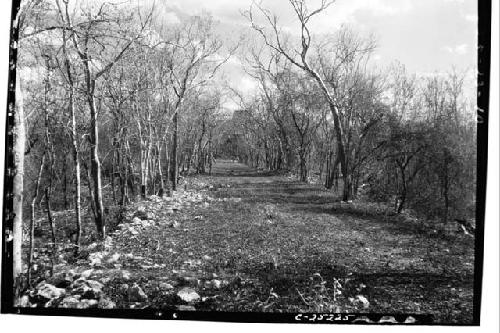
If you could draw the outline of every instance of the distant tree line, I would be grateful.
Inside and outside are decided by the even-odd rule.
[[[237,49],[227,46],[215,32],[215,21],[207,14],[184,18],[179,22],[165,22],[157,7],[139,6],[129,3],[59,0],[24,0],[12,25],[19,38],[13,45],[18,51],[15,105],[8,110],[14,114],[14,169],[12,173],[13,199],[14,279],[21,275],[21,245],[23,221],[29,225],[31,261],[35,220],[43,212],[50,224],[52,244],[57,243],[52,210],[74,210],[74,244],[77,253],[82,241],[82,219],[85,214],[92,216],[99,239],[105,238],[109,206],[124,205],[136,197],[154,194],[162,196],[177,190],[182,175],[211,173],[215,157],[236,158],[253,167],[294,172],[304,183],[316,177],[329,189],[338,190],[342,200],[350,200],[364,193],[372,200],[394,202],[397,213],[408,207],[428,217],[446,220],[472,216],[475,207],[476,133],[473,105],[466,98],[465,75],[457,72],[421,78],[408,74],[402,65],[395,65],[388,73],[376,73],[368,66],[375,47],[374,41],[345,28],[314,43],[308,25],[310,19],[332,4],[324,0],[317,10],[309,10],[302,0],[290,1],[300,23],[300,42],[297,49],[282,32],[273,14],[258,5],[244,13],[260,40],[245,50],[245,70],[259,85],[259,93],[249,98],[241,95],[241,109],[230,116],[221,111],[226,93],[215,81],[221,67]],[[256,24],[255,8],[266,25]]]
[[[474,105],[467,97],[466,73],[453,69],[447,74],[437,73],[423,77],[409,74],[403,64],[395,63],[385,72],[378,72],[368,65],[376,45],[373,39],[364,37],[345,27],[313,44],[308,28],[309,19],[332,4],[325,1],[317,10],[309,10],[304,1],[290,1],[300,22],[302,31],[300,47],[296,49],[279,27],[276,16],[260,6],[255,5],[266,26],[258,26],[253,8],[245,14],[264,42],[263,48],[248,50],[246,60],[247,71],[259,84],[258,94],[249,99],[241,98],[241,110],[234,114],[231,126],[238,129],[228,141],[234,154],[247,164],[268,170],[289,170],[305,182],[318,178],[326,188],[338,190],[343,200],[350,200],[365,194],[371,200],[391,203],[398,214],[408,207],[428,218],[437,218],[443,220],[473,218],[475,209],[476,163],[476,124]]]
[[[42,213],[51,222],[52,244],[57,243],[52,210],[74,210],[74,233],[72,237],[77,252],[81,245],[83,217],[90,215],[95,222],[97,235],[103,240],[110,215],[108,207],[124,205],[138,196],[169,195],[176,190],[183,174],[211,172],[222,121],[227,117],[221,111],[223,91],[214,81],[221,67],[235,50],[226,47],[214,32],[215,23],[209,14],[188,17],[179,22],[165,22],[158,7],[127,3],[60,0],[28,0],[22,2],[15,24],[19,34],[18,45],[16,99],[17,133],[16,150],[20,158],[16,175],[19,202],[16,206],[15,237],[21,237],[24,211],[25,223],[29,225],[31,243],[29,253],[31,259],[35,222]],[[20,257],[20,243],[16,247]]]

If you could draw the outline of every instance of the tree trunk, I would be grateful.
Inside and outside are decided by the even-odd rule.
[[[94,219],[95,221],[96,217],[96,212],[94,195],[91,182],[91,176],[90,171],[86,163],[84,162],[83,166],[84,166],[87,183],[89,194],[89,200]]]
[[[67,179],[67,160],[68,159],[64,158],[64,167],[63,186],[64,204],[64,210],[68,210],[69,208],[68,196]]]
[[[91,173],[93,184],[95,207],[95,223],[99,239],[104,239],[105,233],[105,221],[102,198],[102,187],[100,163],[98,153],[99,140],[97,112],[95,104],[95,99],[92,93],[88,93],[88,101],[91,113],[91,133],[90,137],[91,145]]]
[[[197,173],[199,174],[204,173],[205,169],[205,161],[204,157],[202,144],[203,142],[203,138],[206,131],[206,127],[205,120],[204,118],[202,124],[202,129],[199,140],[198,141],[198,160]]]
[[[400,194],[396,199],[397,213],[400,214],[403,210],[405,204],[407,193],[407,186],[405,172],[406,168],[400,165],[401,179],[402,190]]]
[[[53,273],[53,268],[55,264],[56,248],[56,238],[54,221],[52,216],[52,212],[50,204],[50,187],[46,187],[45,190],[45,194],[46,204],[47,214],[49,225],[51,232],[52,247],[51,264],[51,268],[50,272],[52,276]]]
[[[22,271],[22,247],[23,231],[22,227],[23,223],[23,199],[24,167],[25,137],[24,112],[23,97],[20,83],[18,78],[15,90],[15,105],[11,109],[13,116],[12,130],[13,132],[13,173],[12,196],[13,227],[12,231],[13,243],[13,268],[14,298],[15,302],[19,297],[20,290],[21,286],[20,275]]]
[[[134,173],[133,162],[131,157],[131,153],[130,144],[128,140],[128,138],[125,142],[125,149],[123,158],[127,161],[126,168],[126,175],[125,180],[126,184],[130,190],[133,197],[135,196],[135,188]]]
[[[66,46],[66,30],[63,30],[63,40],[62,47],[64,58],[64,63],[69,85],[69,110],[71,122],[71,134],[72,154],[74,165],[75,187],[75,195],[74,199],[75,203],[75,219],[76,227],[75,248],[75,252],[79,251],[81,235],[81,185],[80,162],[78,143],[78,139],[77,125],[75,111],[75,101],[74,94],[75,92],[70,59],[67,53]],[[62,18],[62,12],[59,7],[60,14]]]
[[[299,156],[300,160],[300,165],[299,170],[300,168],[300,180],[303,182],[308,182],[307,158],[306,148],[302,145],[301,144]]]
[[[31,205],[30,233],[29,236],[29,245],[27,265],[28,268],[27,273],[27,280],[29,285],[31,286],[31,271],[33,258],[34,242],[35,217],[35,206],[39,193],[40,184],[45,161],[45,152],[41,159],[35,185],[35,190],[33,194]]]
[[[70,90],[70,103],[69,105],[70,109],[71,121],[72,143],[72,152],[74,164],[75,188],[75,195],[74,199],[75,203],[75,217],[76,229],[75,248],[75,252],[78,252],[80,247],[82,230],[81,217],[81,180],[80,163],[80,159],[77,139],[78,135],[77,131],[76,118],[74,106],[74,91],[72,87]]]
[[[321,77],[314,70],[309,67],[305,58],[305,54],[303,54],[303,62],[307,72],[317,81],[320,87],[328,101],[330,110],[333,118],[334,128],[337,144],[337,155],[339,160],[344,182],[343,187],[343,196],[342,200],[345,201],[349,200],[351,197],[351,184],[350,175],[348,175],[348,168],[344,142],[344,135],[342,125],[340,121],[339,115],[339,111],[336,105],[335,100],[333,96],[329,91]]]
[[[171,171],[170,169],[171,174],[171,178],[172,190],[175,191],[177,190],[178,172],[178,137],[178,112],[176,111],[173,117],[173,137],[171,161]]]
[[[351,175],[347,173],[343,173],[343,179],[342,177],[343,183],[343,201],[347,201],[352,198],[352,177]],[[341,169],[342,167],[342,162],[341,164]]]
[[[338,158],[338,156],[337,155],[335,161],[333,161],[333,168],[331,163],[330,161],[329,170],[330,170],[327,176],[326,186],[324,186],[328,189],[332,189],[335,184],[335,189],[339,188],[338,187],[338,166],[340,162]]]
[[[156,177],[154,165],[155,165],[154,158],[152,154],[152,153],[149,154],[148,165],[148,174],[149,179],[148,183],[150,184],[149,187],[149,193],[156,194]]]
[[[119,180],[121,197],[120,200],[120,205],[123,206],[126,204],[127,198],[127,187],[126,180],[128,176],[126,161],[125,160],[119,150],[117,153],[118,154],[117,158],[119,162],[120,166]]]
[[[403,210],[405,204],[406,198],[406,189],[403,189],[403,190],[400,196],[396,198],[397,213],[400,214]]]
[[[120,205],[123,206],[127,203],[128,199],[128,185],[127,187],[128,172],[129,168],[126,162],[126,158],[125,156],[126,154],[123,150],[121,154],[120,155],[120,151],[118,151],[118,158],[120,165],[120,170],[121,168],[119,180],[120,182],[121,194]]]
[[[447,156],[445,156],[445,163],[443,173],[444,171],[443,180],[443,188],[444,206],[444,210],[442,218],[443,223],[447,223],[448,222],[449,210],[449,204],[450,206],[449,199],[449,177]]]
[[[165,153],[165,158],[166,172],[165,172],[167,179],[167,183],[166,181],[167,186],[166,191],[167,196],[169,197],[172,195],[171,190],[171,182],[168,180],[171,180],[171,168],[170,170],[171,163],[171,159],[169,155],[169,149],[167,140],[166,139],[164,145],[165,145],[164,149]]]
[[[161,145],[159,141],[157,143],[157,155],[158,153],[157,159],[157,163],[159,179],[159,189],[158,193],[159,197],[162,197],[164,193],[164,181],[162,168],[161,157]]]
[[[116,153],[114,148],[111,168],[111,188],[112,192],[113,204],[116,205],[117,200],[116,200],[115,181],[115,174],[116,170],[115,166],[116,160]]]
[[[213,161],[214,160],[213,153],[212,149],[213,149],[212,145],[212,141],[213,135],[212,130],[210,130],[209,139],[209,144],[208,148],[209,152],[209,175],[212,175]]]
[[[48,220],[51,232],[51,238],[53,250],[53,255],[55,255],[56,243],[55,225],[53,220],[51,207],[50,200],[50,191],[49,187],[46,187],[45,190],[46,207]]]

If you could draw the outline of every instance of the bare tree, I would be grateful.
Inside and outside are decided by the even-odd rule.
[[[81,215],[81,183],[80,160],[78,141],[77,123],[75,109],[75,83],[71,59],[67,48],[68,38],[67,34],[68,32],[66,28],[69,28],[68,22],[64,20],[65,15],[59,1],[56,1],[58,9],[58,13],[61,20],[66,23],[65,27],[62,31],[62,50],[63,56],[65,77],[68,89],[68,108],[71,124],[71,134],[72,156],[74,164],[75,190],[74,203],[75,201],[75,211],[76,233],[75,241],[76,251],[79,251],[82,232]]]
[[[162,42],[157,45],[164,45],[158,50],[163,57],[167,71],[165,76],[167,80],[163,82],[165,100],[171,100],[173,113],[172,146],[170,162],[170,178],[173,190],[176,190],[179,173],[178,151],[179,143],[179,115],[186,96],[192,89],[203,85],[210,81],[219,69],[229,58],[235,50],[230,50],[227,56],[222,56],[218,53],[222,50],[222,42],[213,35],[213,21],[211,17],[193,17],[185,25],[178,29],[170,37],[166,32]]]
[[[11,160],[11,168],[10,175],[12,183],[12,215],[8,217],[12,219],[12,235],[13,248],[12,255],[13,265],[12,269],[14,286],[14,303],[16,303],[20,295],[22,266],[22,247],[23,231],[22,227],[23,219],[24,181],[24,159],[26,142],[25,121],[23,98],[23,92],[19,72],[19,67],[14,66],[11,70],[11,91],[15,91],[15,102],[9,104],[10,131],[12,134],[12,153],[7,160]],[[18,61],[19,65],[18,51],[25,35],[24,31],[33,9],[34,11],[41,2],[37,0],[24,1],[17,10],[16,15],[11,27],[11,47],[14,51],[12,61]]]
[[[338,158],[340,162],[344,182],[343,187],[343,200],[348,200],[351,196],[351,184],[352,180],[348,172],[347,157],[345,150],[345,145],[344,128],[342,124],[339,106],[336,96],[335,87],[328,87],[324,78],[309,64],[308,54],[311,47],[311,34],[308,24],[311,19],[325,10],[332,5],[334,1],[322,0],[318,8],[311,10],[307,7],[305,0],[290,0],[290,3],[300,23],[300,50],[289,50],[286,45],[279,26],[277,16],[261,6],[254,3],[266,20],[271,29],[271,37],[267,34],[264,27],[260,26],[255,22],[252,8],[245,13],[251,24],[253,29],[258,32],[263,39],[266,45],[276,52],[282,55],[297,67],[303,70],[311,76],[317,83],[327,100],[333,119],[336,136]]]
[[[133,43],[141,37],[144,30],[149,23],[151,16],[151,12],[141,24],[139,31],[132,36],[127,36],[124,43],[121,34],[123,28],[122,20],[109,18],[113,6],[104,2],[95,13],[87,11],[84,16],[87,20],[79,24],[75,24],[69,13],[69,0],[62,0],[65,8],[60,10],[62,20],[66,30],[71,31],[70,38],[80,61],[83,70],[85,85],[85,93],[90,113],[91,129],[90,133],[91,157],[91,166],[90,170],[93,184],[96,228],[100,238],[105,237],[105,220],[102,197],[101,165],[99,159],[99,148],[98,111],[96,105],[96,84],[103,75],[110,71],[113,67],[123,56]],[[107,49],[113,49],[108,59],[98,59],[101,64],[101,69],[96,69],[95,59]],[[121,33],[110,37],[106,34],[100,33],[100,29],[105,29],[109,30],[114,24]]]

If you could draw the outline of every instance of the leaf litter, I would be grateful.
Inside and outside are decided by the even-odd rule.
[[[406,220],[402,222],[364,213],[360,216],[356,210],[361,204],[332,204],[334,197],[312,185],[305,185],[284,177],[218,177],[200,176],[190,178],[190,190],[175,192],[171,198],[152,196],[129,205],[121,214],[121,220],[102,244],[90,240],[82,250],[87,255],[73,261],[61,256],[51,274],[40,275],[38,284],[29,290],[23,299],[25,306],[88,308],[157,308],[190,311],[336,312],[434,313],[437,321],[460,322],[472,318],[472,291],[473,251],[467,250],[470,240],[431,237]],[[47,260],[43,247],[38,246],[39,261]],[[47,263],[40,262],[41,267],[47,267]],[[350,211],[347,206],[357,208]]]

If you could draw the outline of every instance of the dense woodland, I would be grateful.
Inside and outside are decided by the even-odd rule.
[[[320,183],[344,201],[358,200],[386,203],[395,213],[410,212],[419,218],[444,222],[474,219],[476,176],[476,127],[474,95],[465,70],[451,68],[445,73],[423,76],[409,73],[400,62],[381,70],[372,65],[371,58],[377,46],[376,40],[358,33],[354,27],[344,26],[328,35],[315,35],[308,27],[309,20],[334,4],[323,0],[319,8],[308,8],[303,0],[290,0],[298,19],[296,37],[284,34],[275,15],[256,3],[250,8],[242,8],[242,13],[248,20],[249,32],[245,43],[229,42],[216,33],[217,22],[208,14],[188,17],[174,25],[166,23],[153,5],[137,7],[136,3],[80,2],[65,0],[24,0],[16,21],[19,35],[18,42],[16,110],[24,120],[19,136],[24,153],[24,179],[23,222],[32,228],[36,216],[48,214],[49,222],[54,211],[74,210],[74,233],[70,234],[77,250],[81,243],[83,215],[88,214],[94,221],[97,234],[102,238],[106,235],[106,227],[113,217],[111,210],[152,195],[169,196],[183,186],[183,178],[196,174],[210,174],[217,159],[232,159],[263,171],[281,172],[306,183]],[[225,63],[232,58],[239,59],[248,75],[258,83],[258,89],[250,94],[222,83]],[[229,98],[239,105],[238,111],[229,112],[222,107]]]

